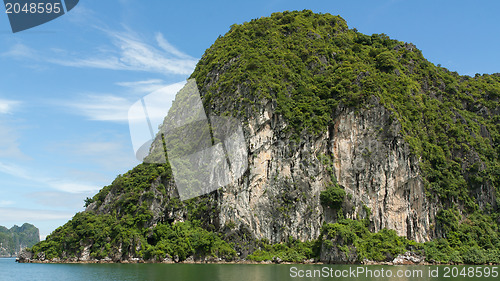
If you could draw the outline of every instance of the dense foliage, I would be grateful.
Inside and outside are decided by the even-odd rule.
[[[322,231],[322,237],[327,248],[338,247],[347,255],[351,249],[347,246],[354,246],[356,253],[357,261],[360,262],[366,259],[376,261],[392,261],[397,255],[405,253],[407,251],[416,251],[422,254],[421,250],[422,246],[413,241],[409,240],[404,237],[398,236],[394,230],[383,229],[377,233],[373,233],[369,231],[366,221],[346,219],[341,219],[333,224],[324,224]],[[338,242],[333,243],[332,241]]]
[[[261,261],[288,262],[302,262],[306,260],[313,259],[313,260],[318,258],[320,249],[320,241],[316,240],[304,242],[294,239],[293,237],[289,237],[286,243],[271,244],[264,239],[259,241],[258,245],[258,249],[248,256],[249,261],[250,260],[261,262]]]
[[[357,260],[369,259],[383,262],[409,250],[425,254],[428,261],[474,263],[499,262],[500,142],[500,74],[463,76],[428,62],[414,45],[394,40],[383,34],[364,35],[348,27],[345,21],[337,16],[302,11],[278,13],[240,25],[233,25],[226,35],[217,39],[200,60],[192,76],[199,86],[207,109],[212,111],[214,102],[226,111],[212,113],[233,115],[242,119],[250,118],[266,104],[271,103],[277,113],[287,124],[284,134],[299,141],[307,135],[323,134],[342,110],[359,110],[373,105],[374,101],[383,105],[402,126],[401,132],[414,154],[421,159],[421,170],[429,200],[442,207],[432,227],[439,239],[422,244],[397,236],[395,231],[384,229],[377,233],[369,232],[369,215],[362,220],[350,220],[342,217],[342,206],[346,199],[345,191],[334,182],[319,195],[322,206],[334,209],[340,217],[336,223],[324,225],[321,236],[315,241],[301,242],[290,237],[287,242],[272,245],[265,241],[248,241],[246,234],[238,234],[255,249],[247,258],[257,261],[281,259],[294,262],[318,258],[322,247],[337,247],[347,254],[354,245]],[[215,228],[216,206],[205,197],[180,203],[168,189],[172,176],[169,165],[141,164],[116,180],[84,203],[89,210],[79,214],[31,249],[35,254],[44,253],[47,258],[79,256],[86,252],[95,259],[110,257],[118,260],[123,257],[137,257],[153,260],[161,260],[167,257],[183,260],[190,256],[205,256],[220,257],[230,260],[237,256],[235,249],[239,247]],[[158,206],[170,213],[182,212],[181,219],[154,218],[153,207]]]
[[[459,223],[460,218],[457,211],[444,210],[439,212],[438,219],[441,225],[446,228],[446,237],[423,243],[417,243],[404,237],[397,236],[394,230],[383,229],[376,234],[369,231],[367,221],[340,219],[337,223],[323,225],[322,239],[326,239],[326,245],[339,247],[347,254],[349,250],[348,246],[353,245],[356,250],[357,261],[361,262],[365,259],[376,261],[390,261],[398,255],[410,251],[425,256],[427,262],[444,263],[464,263],[469,264],[500,263],[500,239],[498,226],[490,217],[477,212],[468,217],[466,221]],[[331,239],[342,242],[335,245],[329,241]]]
[[[331,185],[326,188],[326,190],[321,192],[320,197],[320,202],[321,202],[323,206],[328,207],[335,209],[339,209],[342,205],[344,198],[346,194],[344,189],[342,188],[337,184],[333,185]]]
[[[35,253],[43,252],[46,259],[61,258],[71,258],[84,253],[86,245],[90,246],[87,250],[90,258],[95,259],[114,258],[116,262],[122,260],[123,256],[130,257],[139,257],[149,260],[162,261],[166,258],[181,261],[192,255],[220,257],[229,260],[236,256],[236,252],[230,244],[222,240],[219,235],[202,228],[195,222],[181,222],[174,224],[158,224],[151,228],[137,227],[136,223],[129,216],[118,220],[110,214],[96,215],[92,212],[78,213],[70,222],[54,231],[47,240],[33,246],[31,250]]]
[[[34,226],[25,222],[21,227],[17,226],[13,226],[12,228],[8,229],[0,225],[0,256],[9,256],[14,255],[20,251],[23,248],[32,246],[40,241],[39,234],[39,230]]]
[[[500,240],[498,220],[498,213],[494,216],[485,215],[482,211],[477,211],[466,217],[460,214],[458,210],[454,209],[442,210],[438,213],[437,220],[438,225],[444,229],[445,237],[425,243],[426,256],[428,260],[439,262],[449,262],[473,264],[482,264],[487,262],[500,263]]]

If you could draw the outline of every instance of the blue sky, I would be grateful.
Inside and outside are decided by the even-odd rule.
[[[500,6],[496,1],[408,1],[402,0],[372,1],[248,1],[242,2],[228,1],[100,0],[80,0],[80,4],[67,14],[46,24],[15,34],[11,32],[5,9],[1,8],[0,19],[0,224],[9,227],[29,221],[39,227],[42,238],[83,209],[83,201],[111,182],[116,175],[124,173],[138,163],[134,156],[127,120],[128,109],[137,100],[157,89],[186,79],[192,71],[197,61],[218,36],[226,33],[230,25],[269,15],[277,11],[310,9],[317,12],[339,15],[346,19],[349,26],[365,34],[384,33],[395,39],[414,43],[430,61],[465,75],[500,72],[500,57],[497,52],[500,45],[498,13]]]

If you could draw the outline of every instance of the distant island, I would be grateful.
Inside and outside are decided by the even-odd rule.
[[[33,225],[28,223],[25,223],[20,227],[16,225],[9,229],[3,226],[0,226],[0,258],[15,257],[19,254],[22,249],[29,247],[31,247],[37,243],[40,242],[39,229]]]

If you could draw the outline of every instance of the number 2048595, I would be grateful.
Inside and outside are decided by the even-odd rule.
[[[25,4],[7,2],[5,5],[7,15],[8,14],[18,14],[22,13],[29,14],[49,14],[53,13],[58,14],[62,11],[61,3],[49,3],[47,2],[43,3],[37,2],[39,3],[23,3]]]
[[[492,267],[486,266],[482,267],[480,266],[474,267],[444,267],[443,273],[443,277],[448,278],[464,277],[473,278],[480,278],[482,277],[487,278],[489,277],[496,278],[499,276],[498,267]]]

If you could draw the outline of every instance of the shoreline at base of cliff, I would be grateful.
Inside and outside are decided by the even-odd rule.
[[[357,266],[372,265],[387,265],[392,266],[405,265],[422,265],[426,266],[437,265],[471,265],[473,264],[455,263],[442,263],[422,262],[418,263],[408,262],[386,262],[388,261],[380,262],[366,260],[360,263],[326,263],[318,261],[311,261],[311,260],[297,263],[293,262],[264,261],[260,262],[249,260],[228,261],[222,260],[215,260],[195,261],[190,259],[182,261],[176,262],[172,260],[158,261],[145,261],[141,259],[133,259],[120,261],[104,260],[89,260],[85,261],[79,260],[46,260],[42,261],[38,260],[20,261],[16,258],[16,262],[23,263],[52,264],[253,264],[258,265],[275,264],[292,265],[290,264],[299,265],[353,265]],[[477,266],[484,265],[491,266],[500,264],[490,263],[477,265]]]

